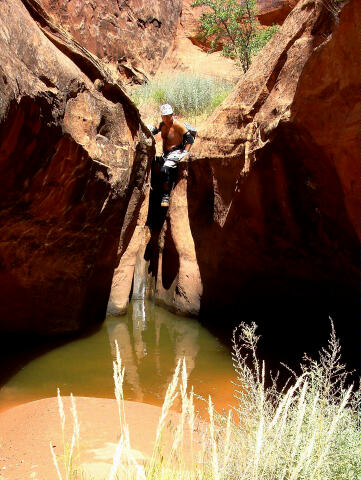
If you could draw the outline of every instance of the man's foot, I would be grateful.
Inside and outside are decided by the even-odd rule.
[[[162,198],[161,205],[161,207],[169,207],[169,194],[164,194]]]

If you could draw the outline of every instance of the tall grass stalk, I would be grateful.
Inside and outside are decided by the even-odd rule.
[[[174,440],[172,446],[170,458],[172,459],[176,456],[179,446],[183,447],[184,429],[185,423],[188,411],[187,383],[188,382],[187,375],[185,359],[183,358],[182,364],[181,381],[180,387],[181,401],[181,409],[180,420],[175,432],[174,436]]]
[[[190,460],[191,462],[191,469],[195,468],[194,467],[194,441],[195,419],[195,415],[194,398],[194,394],[193,387],[192,387],[189,395],[188,408],[188,423],[190,431],[190,448],[191,456]]]
[[[71,411],[73,419],[73,434],[76,444],[78,456],[80,453],[80,425],[79,421],[76,407],[76,403],[72,393],[70,393],[71,401]]]
[[[54,447],[52,444],[52,442],[50,442],[50,450],[52,457],[52,458],[59,480],[63,480],[62,476],[60,472],[59,465],[56,456],[54,452]]]
[[[125,372],[120,355],[119,347],[117,341],[115,341],[116,358],[113,364],[114,391],[117,404],[120,424],[120,436],[113,459],[113,463],[111,469],[108,480],[114,480],[120,478],[136,480],[145,480],[144,467],[137,462],[132,451],[130,441],[129,428],[126,419],[124,400],[124,391],[123,387]],[[122,475],[119,477],[119,473]]]
[[[178,395],[176,389],[178,385],[180,368],[181,366],[181,360],[179,359],[172,379],[168,387],[162,407],[161,413],[157,428],[155,441],[151,458],[146,469],[146,478],[157,478],[157,475],[163,475],[161,464],[158,463],[161,458],[163,463],[162,438],[166,423],[166,419],[173,404]]]
[[[62,435],[63,453],[61,457],[64,466],[65,480],[72,480],[75,474],[74,465],[74,449],[77,445],[77,454],[79,457],[80,451],[79,447],[80,435],[80,426],[77,413],[75,400],[72,394],[70,394],[71,400],[71,406],[70,408],[73,420],[73,428],[72,437],[70,443],[67,442],[65,436],[65,431],[66,417],[64,407],[59,388],[58,387],[57,392],[58,410],[60,418]],[[50,443],[50,448],[54,465],[58,476],[59,480],[63,480],[58,461],[51,442]]]
[[[119,349],[118,343],[115,339],[116,358],[113,362],[113,369],[114,391],[116,400],[118,408],[119,419],[120,423],[120,429],[121,435],[125,433],[123,430],[126,424],[124,404],[124,395],[123,386],[125,370],[122,366],[122,362]]]
[[[130,447],[129,430],[126,424],[123,392],[124,370],[117,345],[114,366],[115,393],[121,425],[121,435],[117,446],[108,480],[174,480],[359,480],[361,471],[361,416],[360,411],[361,397],[360,390],[346,383],[347,377],[344,365],[340,361],[340,347],[332,323],[330,340],[327,347],[321,350],[318,361],[305,357],[300,369],[300,374],[293,377],[281,389],[274,378],[267,387],[267,372],[264,362],[260,362],[257,356],[257,344],[256,325],[241,324],[233,336],[233,361],[236,374],[235,389],[235,404],[227,414],[216,413],[210,396],[208,400],[208,426],[202,425],[197,433],[195,426],[195,411],[193,387],[188,394],[188,378],[185,360],[178,362],[172,379],[168,387],[155,436],[153,452],[144,467],[137,462]],[[72,462],[74,446],[79,439],[79,427],[74,402],[74,428],[65,471],[65,480],[69,479],[73,469]],[[167,427],[168,416],[179,394],[181,399],[181,408],[176,426],[171,433]],[[65,425],[65,415],[60,393],[58,399],[62,430]],[[55,453],[50,445],[53,460],[59,480],[63,480]]]
[[[215,435],[214,414],[214,409],[212,401],[209,395],[208,404],[208,411],[210,423],[209,424],[210,439],[211,447],[211,453],[212,451],[211,458],[213,476],[214,480],[219,480],[219,465],[217,448],[217,444]]]

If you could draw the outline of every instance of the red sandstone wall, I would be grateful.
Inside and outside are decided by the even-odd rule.
[[[0,174],[2,186],[0,196],[0,331],[37,333],[42,335],[74,332],[104,319],[113,273],[129,243],[137,224],[142,226],[141,208],[147,195],[148,162],[154,154],[154,143],[143,128],[137,111],[121,87],[93,56],[55,25],[35,0],[3,0],[0,5]],[[127,284],[130,291],[131,278]]]
[[[250,70],[242,78],[233,92],[214,113],[200,133],[192,150],[191,160],[180,169],[179,181],[172,195],[169,215],[158,240],[159,256],[152,259],[152,274],[157,278],[155,296],[158,302],[176,311],[195,315],[240,308],[243,302],[278,296],[328,295],[332,297],[344,291],[354,295],[358,288],[360,191],[359,164],[359,65],[350,58],[358,58],[358,1],[352,0],[344,7],[338,21],[320,2],[305,0],[295,7],[278,33],[255,60]]]

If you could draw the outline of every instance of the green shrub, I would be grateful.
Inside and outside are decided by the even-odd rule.
[[[228,92],[220,92],[213,97],[210,110],[211,108],[212,112],[214,110],[223,102],[228,95]]]
[[[164,89],[160,88],[158,88],[153,91],[151,95],[152,101],[153,99],[155,103],[160,105],[166,102],[166,93]]]
[[[275,33],[278,29],[277,24],[270,27],[261,27],[257,15],[257,0],[243,0],[240,2],[237,0],[194,0],[192,7],[200,6],[204,7],[204,11],[199,20],[200,36],[210,42],[211,51],[221,46],[223,55],[236,59],[244,73],[248,70],[252,62],[252,57],[256,55]]]
[[[183,116],[193,117],[210,113],[223,101],[233,88],[234,85],[230,82],[214,78],[193,74],[180,73],[162,78],[152,79],[147,83],[140,86],[135,89],[132,94],[133,99],[139,108],[148,105],[157,108],[163,103],[167,103],[171,104],[176,114]]]

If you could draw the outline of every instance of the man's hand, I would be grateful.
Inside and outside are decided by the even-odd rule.
[[[160,132],[159,131],[158,128],[150,124],[146,124],[146,126],[150,131],[153,135],[155,135]]]
[[[189,154],[189,150],[184,149],[181,153],[180,161],[186,159]]]

